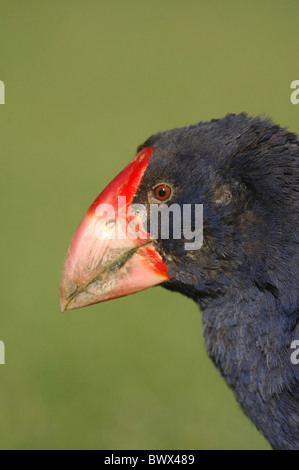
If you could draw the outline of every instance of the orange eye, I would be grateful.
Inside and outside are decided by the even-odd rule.
[[[169,198],[171,194],[171,190],[169,186],[165,185],[158,185],[154,190],[154,196],[157,200],[161,201],[165,201]]]

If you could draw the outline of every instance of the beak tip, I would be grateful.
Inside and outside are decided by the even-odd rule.
[[[64,313],[67,309],[68,311],[68,306],[67,302],[65,298],[64,291],[64,290],[61,286],[60,291],[60,309],[61,313]]]

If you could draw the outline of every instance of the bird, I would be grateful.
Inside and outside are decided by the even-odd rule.
[[[229,114],[222,118],[157,133],[140,145],[134,158],[121,173],[105,188],[86,213],[73,238],[64,264],[60,292],[61,311],[66,311],[134,293],[157,285],[182,294],[196,302],[202,315],[204,341],[208,355],[233,392],[237,401],[247,416],[268,441],[274,450],[299,450],[299,365],[291,360],[294,341],[299,340],[299,140],[296,134],[264,117],[242,114]],[[161,237],[161,229],[155,238],[148,230],[151,205],[160,208],[172,205],[181,208],[185,205],[202,207],[202,243],[200,249],[186,249],[187,238],[181,229],[181,237]],[[129,237],[127,229],[135,216],[135,237]],[[195,228],[195,210],[191,213],[190,228]],[[169,227],[173,229],[174,217],[169,216]],[[135,206],[147,209],[144,213],[138,213]]]

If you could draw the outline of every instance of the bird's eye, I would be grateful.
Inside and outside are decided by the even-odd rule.
[[[169,186],[165,185],[161,184],[163,185],[158,185],[158,186],[154,188],[154,197],[158,200],[163,202],[169,199],[171,195],[171,189]]]

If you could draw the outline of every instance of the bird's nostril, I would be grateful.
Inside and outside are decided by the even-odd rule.
[[[109,230],[114,228],[116,223],[115,220],[116,219],[109,219],[106,223],[106,228]]]

